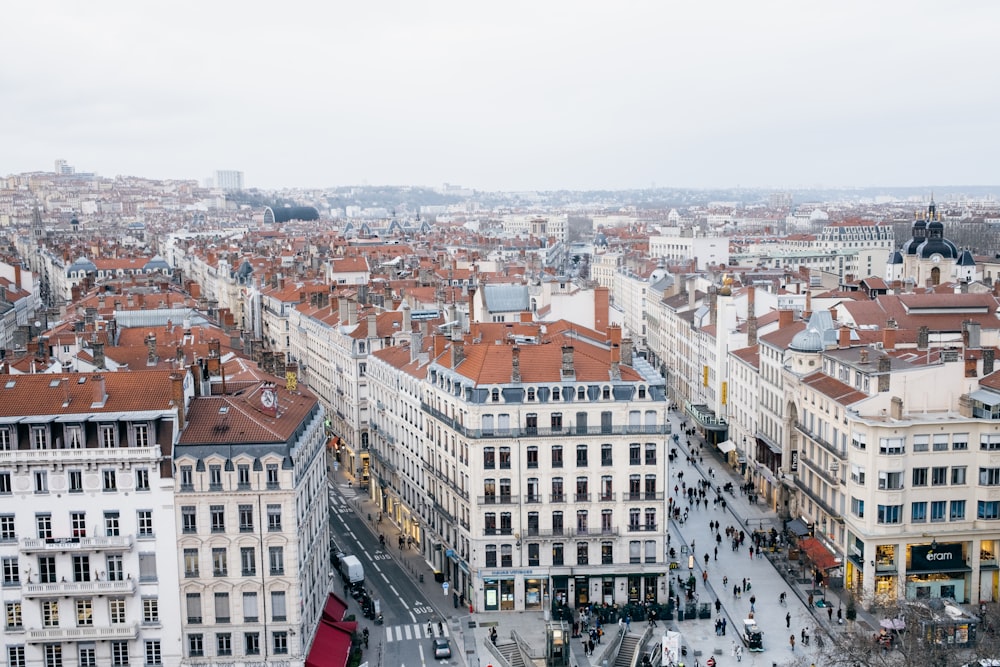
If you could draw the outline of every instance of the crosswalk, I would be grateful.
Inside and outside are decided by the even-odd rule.
[[[438,636],[436,628],[432,628],[433,632],[428,634],[426,624],[402,624],[404,625],[387,626],[385,629],[387,643],[397,641],[401,641],[419,639],[429,639]],[[450,636],[448,627],[446,625],[443,629],[445,637]]]

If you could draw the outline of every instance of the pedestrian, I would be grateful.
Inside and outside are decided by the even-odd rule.
[[[734,597],[738,597],[738,589],[739,591],[738,585],[734,584],[733,591],[733,595]]]
[[[808,606],[811,608],[813,605],[814,600],[812,592],[811,594],[810,592],[807,598]]]
[[[595,649],[595,643],[593,639],[590,639],[588,643],[589,651],[589,655],[593,656]]]
[[[737,644],[736,650],[736,654],[737,662],[741,662],[742,660],[743,650],[742,646],[738,645]]]
[[[790,626],[790,622],[791,618],[790,616],[790,612],[788,612],[785,617],[786,623],[786,629],[791,627]]]
[[[793,634],[791,635],[790,636],[790,644],[792,652],[794,652],[795,644],[795,635]]]
[[[746,578],[743,578],[742,581],[742,590],[745,592],[747,589],[747,582]]]
[[[724,575],[723,580],[723,586],[728,586],[728,576],[726,575]]]
[[[751,545],[749,548],[749,556],[751,560],[753,559],[754,555],[754,547]]]
[[[832,606],[827,606],[828,619],[832,624],[833,610]]]
[[[838,623],[839,624],[843,624],[843,621],[842,608],[838,607],[837,613]]]
[[[588,648],[588,641],[585,639],[583,639],[582,643],[585,656],[591,655],[590,654]]]
[[[721,600],[717,599],[715,601],[715,607],[717,614],[719,614],[721,610]]]
[[[631,618],[628,614],[625,618],[625,624],[626,632],[630,632],[630,628]]]
[[[753,612],[755,611],[755,606],[756,598],[754,594],[750,598],[750,611]]]
[[[718,548],[717,545],[714,549],[714,560],[718,561]]]

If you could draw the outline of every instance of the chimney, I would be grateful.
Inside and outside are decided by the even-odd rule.
[[[969,321],[967,327],[969,335],[968,347],[971,349],[979,349],[982,347],[981,340],[981,323],[974,321]]]
[[[749,288],[747,300],[747,328],[748,346],[753,346],[757,344],[758,328],[758,323],[755,310],[755,298],[756,288],[752,284]]]
[[[183,365],[185,361],[185,353],[182,345],[178,345],[175,352],[177,361],[179,365]]]
[[[71,298],[73,303],[75,304],[79,302],[81,297],[81,290],[79,285],[72,285],[71,288]]]
[[[895,349],[896,342],[897,328],[895,320],[889,319],[883,332],[883,348],[890,350]]]
[[[610,370],[610,380],[621,380],[620,361],[620,355],[621,351],[619,345],[615,344],[611,345]]]
[[[433,343],[433,351],[434,359],[440,358],[443,354],[445,350],[447,339],[444,335],[434,334],[432,339]]]
[[[622,335],[622,331],[620,325],[609,325],[608,330],[610,342],[612,346],[617,345],[621,343]]]
[[[811,317],[812,313],[811,293],[807,288],[806,297],[806,302],[805,309],[802,315],[803,320],[807,320]]]
[[[780,309],[779,312],[779,329],[783,329],[792,324],[793,320],[793,311],[789,309]]]
[[[859,363],[864,365],[869,363],[869,354],[868,349],[863,347],[859,351]]]
[[[416,361],[422,349],[423,336],[421,332],[410,332],[410,362]]]
[[[102,370],[106,368],[106,362],[103,342],[95,341],[91,343],[91,347],[93,358],[93,363],[98,370]]]
[[[152,366],[157,364],[156,338],[155,334],[149,333],[146,338],[147,352],[147,366]]]
[[[899,421],[903,419],[903,406],[902,399],[895,396],[891,398],[890,405],[890,417],[894,420]]]
[[[376,316],[374,312],[367,314],[367,338],[373,339],[378,337],[377,325]]]
[[[37,341],[36,358],[41,362],[45,363],[48,359],[48,337],[44,336],[40,336]]]
[[[177,372],[170,375],[171,387],[171,398],[178,413],[178,430],[184,429],[186,416],[186,402],[184,386],[184,379],[187,373],[181,372]]]
[[[850,347],[850,329],[847,327],[842,325],[839,329],[839,333],[838,346],[841,349],[846,349]]]
[[[411,310],[408,303],[404,301],[401,306],[402,316],[402,323],[401,330],[405,333],[409,334],[412,330]]]
[[[519,362],[520,348],[516,344],[512,349],[512,376],[511,383],[520,383],[522,381]]]
[[[474,286],[470,286],[468,290],[468,307],[469,319],[470,323],[475,322],[475,299],[476,289]]]
[[[465,360],[464,347],[464,340],[451,340],[452,362],[451,368],[456,368]]]
[[[830,307],[829,311],[831,315],[831,318],[835,323],[837,320],[838,311],[836,307]]]
[[[99,408],[104,407],[107,398],[104,375],[98,374],[92,377],[91,382],[93,390],[92,403],[91,408]]]
[[[208,343],[208,350],[209,358],[215,358],[217,359],[221,357],[221,341],[217,338],[211,338]]]
[[[924,350],[928,349],[929,345],[929,328],[926,325],[919,327],[918,331],[917,342],[917,349]]]
[[[561,377],[565,379],[575,378],[574,359],[574,347],[570,345],[563,345],[561,349],[562,356],[561,359]]]
[[[964,377],[977,377],[977,361],[976,357],[972,355],[968,355],[965,359]]]
[[[338,315],[340,322],[342,325],[347,323],[348,316],[347,307],[348,301],[347,297],[341,296],[338,299]]]
[[[63,377],[61,383],[63,389],[64,397],[64,402],[62,407],[64,408],[69,406],[71,402],[71,397],[69,387],[69,378]]]
[[[884,354],[878,357],[876,369],[878,376],[878,392],[885,392],[889,391],[891,372],[891,361],[888,355]]]
[[[708,304],[710,320],[710,324],[714,326],[717,324],[717,314],[718,302],[717,303],[718,290],[714,285],[709,288],[708,295]]]
[[[622,340],[621,347],[621,362],[627,366],[632,366],[633,362],[633,352],[634,348],[632,338],[626,338]]]
[[[352,326],[357,324],[357,302],[348,298],[347,307],[347,311],[348,319],[347,324]]]

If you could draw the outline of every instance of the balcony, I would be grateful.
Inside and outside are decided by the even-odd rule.
[[[53,538],[22,538],[20,546],[21,553],[56,552],[69,552],[111,550],[130,550],[134,541],[131,535],[125,536],[108,536]]]
[[[470,428],[425,403],[421,403],[421,410],[465,437],[475,439],[496,439],[550,437],[562,438],[583,435],[624,435],[635,434],[668,435],[672,432],[670,423],[653,425],[619,425],[579,427],[571,426],[559,428],[541,427],[514,427],[503,429],[496,428],[487,430]]]
[[[134,594],[136,586],[135,581],[131,579],[116,581],[64,582],[56,583],[30,583],[22,586],[22,595],[26,598],[36,598],[59,597]]]
[[[92,465],[127,463],[158,463],[161,457],[159,445],[154,447],[130,447],[32,450],[10,450],[0,451],[0,466],[35,465]]]
[[[657,532],[658,528],[657,524],[653,523],[648,523],[646,524],[629,524],[627,529],[629,533],[636,532]]]
[[[28,629],[25,634],[27,643],[52,643],[74,641],[99,641],[130,640],[138,637],[138,624],[134,623],[128,625],[73,627],[65,627],[34,629]]]
[[[499,535],[506,536],[510,536],[514,534],[512,528],[484,528],[483,535],[486,536],[495,536]]]
[[[616,494],[612,492],[610,493],[602,493],[598,495],[598,502],[614,502],[616,499]]]
[[[525,496],[524,501],[525,504],[538,504],[542,503],[542,496],[539,494],[529,494]]]
[[[550,503],[563,503],[567,502],[567,498],[566,494],[560,493],[550,494]]]
[[[846,456],[846,449],[840,449],[831,443],[821,438],[812,432],[800,422],[795,422],[795,428],[803,435],[817,443],[831,454],[839,459]]]
[[[662,501],[664,498],[664,492],[629,492],[623,495],[623,500],[630,501]]]
[[[505,505],[518,504],[519,500],[519,496],[513,495],[502,495],[487,495],[478,497],[478,503],[481,505]]]
[[[574,502],[580,503],[590,502],[591,494],[587,493],[574,493]]]

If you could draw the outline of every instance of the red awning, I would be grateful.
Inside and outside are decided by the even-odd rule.
[[[841,564],[831,550],[826,547],[822,542],[815,538],[807,538],[799,542],[799,548],[804,552],[815,567],[821,570],[828,570],[837,567]]]
[[[357,622],[347,622],[329,623],[321,620],[305,663],[305,667],[346,667],[350,652],[352,637],[357,628]]]
[[[338,622],[344,619],[348,606],[346,602],[334,593],[328,593],[328,598],[324,606],[322,614],[323,620],[330,622]]]

